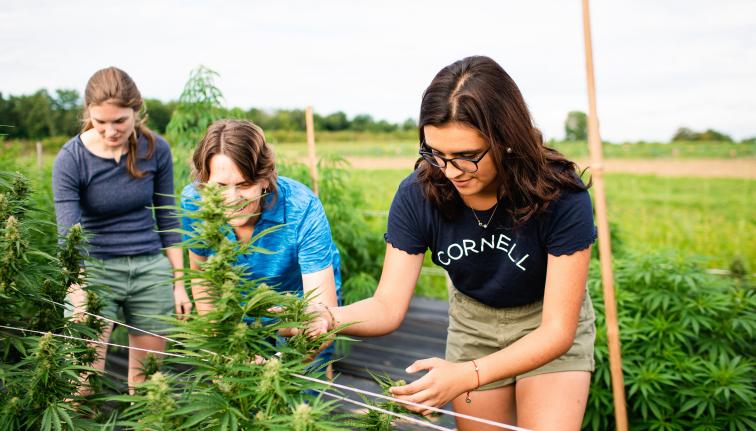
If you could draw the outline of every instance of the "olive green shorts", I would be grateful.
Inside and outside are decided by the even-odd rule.
[[[166,322],[155,318],[155,316],[170,316],[175,309],[172,281],[172,266],[164,253],[118,257],[104,260],[92,259],[86,263],[87,283],[92,286],[103,286],[98,291],[102,297],[104,305],[102,316],[116,320],[120,307],[122,311],[125,324],[153,332],[159,332],[171,326]],[[144,336],[144,332],[128,329],[129,333]],[[69,309],[67,315],[71,314]]]
[[[449,292],[449,323],[445,359],[451,362],[466,362],[491,354],[508,346],[537,328],[540,324],[542,312],[542,301],[520,307],[504,308],[496,308],[483,304],[472,298],[465,295],[452,287]],[[589,295],[586,290],[585,298],[581,307],[577,331],[572,347],[565,354],[538,368],[520,375],[497,381],[481,386],[478,390],[486,390],[510,385],[523,378],[546,373],[569,371],[593,371],[595,364],[593,354],[595,335],[595,315]]]

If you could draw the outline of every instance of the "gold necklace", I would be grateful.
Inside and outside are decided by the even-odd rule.
[[[486,223],[484,223],[478,218],[476,213],[474,209],[470,207],[471,210],[479,226],[483,228],[484,229],[486,229],[492,220],[492,219],[495,214],[499,202],[497,200],[497,202],[489,219]]]

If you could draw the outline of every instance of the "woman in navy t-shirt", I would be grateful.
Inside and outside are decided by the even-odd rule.
[[[431,250],[433,261],[447,270],[454,287],[449,291],[450,317],[445,360],[432,358],[411,363],[407,372],[428,371],[424,376],[406,386],[391,388],[394,395],[410,401],[439,407],[451,401],[457,412],[533,429],[580,429],[593,370],[594,314],[586,289],[591,246],[596,236],[588,187],[579,179],[575,164],[556,151],[544,146],[517,85],[497,63],[486,57],[468,57],[440,70],[423,95],[419,120],[420,156],[414,172],[402,182],[392,202],[386,236],[387,245],[382,278],[373,297],[344,307],[333,308],[321,307],[320,332],[346,322],[356,322],[342,331],[349,335],[376,336],[394,331],[402,322],[422,267],[425,250]],[[458,419],[459,430],[489,429],[479,423]]]

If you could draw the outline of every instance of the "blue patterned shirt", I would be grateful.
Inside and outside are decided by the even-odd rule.
[[[283,224],[282,228],[271,232],[258,239],[254,245],[275,252],[274,254],[254,253],[241,255],[235,264],[246,268],[247,279],[254,280],[262,279],[267,284],[282,292],[303,293],[302,274],[316,273],[332,265],[335,277],[337,297],[341,297],[340,255],[332,238],[330,227],[321,203],[311,190],[304,185],[289,178],[279,176],[277,181],[278,191],[277,199],[271,208],[272,196],[267,196],[262,213],[254,228],[253,236],[268,228]],[[189,184],[182,190],[181,205],[183,209],[193,211],[199,208],[196,204],[200,198],[196,184]],[[215,254],[212,249],[191,248],[192,253],[205,257]],[[184,230],[192,232],[195,219],[183,217],[182,222]],[[234,231],[230,227],[225,235],[231,240],[238,241]]]

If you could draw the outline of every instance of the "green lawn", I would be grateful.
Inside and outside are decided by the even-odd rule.
[[[621,247],[626,251],[645,252],[667,250],[675,250],[710,258],[707,266],[714,268],[728,268],[733,259],[740,256],[752,272],[756,257],[756,214],[752,209],[756,196],[756,181],[744,179],[694,178],[674,178],[621,174],[606,175],[607,202],[609,210],[609,218],[622,242]],[[396,188],[409,171],[393,169],[362,171],[351,180],[364,190],[368,203],[366,210],[373,211],[374,227],[379,230],[385,228],[385,217],[376,212],[387,211]]]
[[[603,147],[604,157],[609,158],[746,158],[756,157],[756,145],[713,142],[675,142],[673,143],[633,143],[615,144],[605,143]],[[345,140],[345,136],[331,133],[316,135],[317,156],[366,157],[381,157],[388,156],[413,157],[417,155],[418,145],[417,137],[406,134],[396,134],[379,137],[369,134],[353,134],[348,136],[351,140]],[[280,157],[301,158],[307,156],[307,147],[303,137],[301,141],[274,141],[273,146]],[[587,143],[582,141],[572,142],[551,141],[547,145],[556,148],[571,159],[585,159],[589,157]]]

